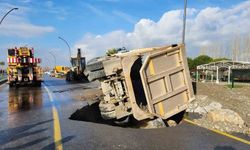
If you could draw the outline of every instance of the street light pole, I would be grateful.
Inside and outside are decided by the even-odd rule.
[[[59,36],[58,38],[64,42],[67,46],[69,51],[70,58],[70,62],[72,66],[71,57],[71,49],[67,41],[63,38]]]
[[[8,14],[14,10],[18,10],[18,8],[13,8],[7,12],[2,18],[0,22],[0,26],[1,25],[3,21]]]
[[[48,52],[53,56],[54,60],[54,66],[56,66],[56,59],[55,55],[51,52]]]
[[[47,58],[46,57],[42,58],[47,60],[46,63],[47,64],[44,63],[44,66],[45,64],[48,68],[50,63],[51,65],[51,61]],[[42,61],[44,62],[46,62],[44,61]]]
[[[182,40],[182,44],[185,44],[185,37],[186,23],[186,12],[187,4],[187,0],[184,0],[184,8],[183,21],[183,29]]]

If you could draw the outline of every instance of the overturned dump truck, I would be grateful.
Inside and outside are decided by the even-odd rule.
[[[148,119],[160,118],[166,121],[170,119],[176,121],[177,124],[183,117],[186,109],[187,109],[188,103],[195,99],[193,92],[184,45],[182,44],[178,44],[156,48],[149,48],[139,49],[128,52],[115,54],[112,56],[100,57],[89,61],[86,67],[88,74],[88,79],[92,81],[96,80],[100,81],[104,98],[99,100],[99,107],[101,115],[104,119],[111,119],[119,121],[129,120],[127,119],[132,115],[137,121]]]

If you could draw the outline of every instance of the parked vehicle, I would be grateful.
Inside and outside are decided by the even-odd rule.
[[[67,74],[67,72],[71,69],[69,67],[63,66],[55,66],[55,68],[54,69],[56,74],[59,74],[63,76]]]
[[[53,70],[51,70],[49,75],[51,76],[49,77],[55,77],[55,71]]]

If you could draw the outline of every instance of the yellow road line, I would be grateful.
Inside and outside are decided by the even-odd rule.
[[[216,133],[227,137],[238,141],[246,144],[250,145],[250,141],[243,139],[227,133],[214,129],[206,128],[207,129]],[[191,124],[199,126],[198,124],[188,119],[184,119],[185,121]]]
[[[49,96],[50,100],[52,103],[52,110],[54,123],[53,128],[54,126],[54,137],[55,149],[58,150],[63,150],[63,146],[61,140],[62,139],[61,132],[59,117],[58,116],[58,112],[56,108],[53,103],[54,101],[53,99],[52,94],[48,88],[44,85],[45,88]]]
[[[53,105],[52,110],[53,110],[54,126],[54,138],[55,146],[57,150],[63,150],[62,144],[61,141],[62,137],[61,139],[61,132],[60,123],[57,110]]]

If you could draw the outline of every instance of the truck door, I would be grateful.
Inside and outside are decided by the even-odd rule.
[[[152,52],[146,57],[142,67],[140,70],[140,74],[142,81],[147,101],[149,112],[164,119],[166,119],[186,109],[188,103],[194,99],[193,89],[192,89],[190,76],[186,59],[184,47],[183,45],[177,45],[179,46],[164,49],[154,52]]]

